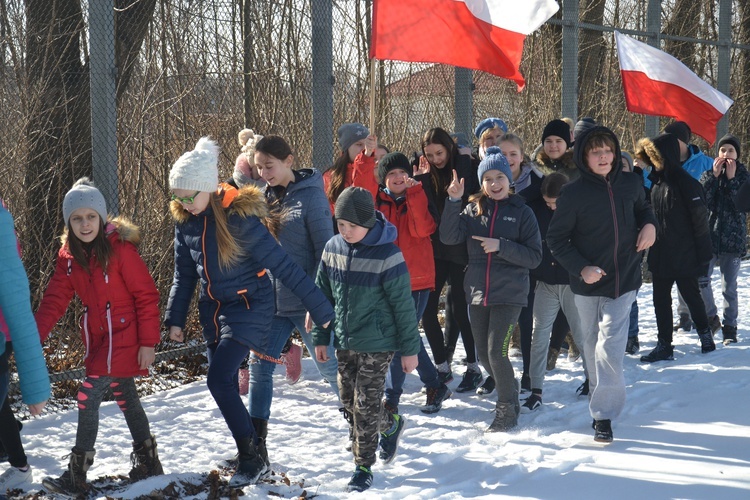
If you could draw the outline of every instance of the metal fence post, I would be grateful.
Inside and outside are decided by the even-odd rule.
[[[465,133],[470,145],[473,128],[473,84],[472,80],[473,74],[472,70],[458,67],[455,67],[454,84],[455,88],[454,105],[454,133]]]
[[[322,172],[331,166],[333,158],[333,88],[334,82],[332,57],[332,7],[332,0],[312,0],[312,93],[312,133],[313,149],[312,156],[313,166]]]
[[[112,1],[89,1],[90,73],[91,134],[93,176],[106,201],[109,212],[114,215],[119,214],[118,179],[117,129],[115,48],[114,37],[114,6]]]
[[[647,43],[660,50],[661,30],[661,0],[649,0],[647,8],[647,29],[650,33]],[[648,137],[653,137],[657,135],[659,130],[659,116],[645,116],[645,135]]]
[[[579,32],[578,28],[579,14],[579,0],[563,0],[562,11],[562,63],[561,116],[568,117],[576,121],[578,113],[578,72]]]
[[[721,92],[728,96],[730,95],[730,65],[731,51],[730,46],[732,33],[731,20],[731,16],[732,0],[720,0],[719,9],[719,34],[718,57],[718,68],[717,89]],[[730,108],[726,115],[719,122],[717,128],[717,139],[728,133]]]

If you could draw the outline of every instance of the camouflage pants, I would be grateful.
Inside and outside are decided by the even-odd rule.
[[[382,403],[386,375],[394,352],[363,353],[347,350],[336,350],[338,364],[338,382],[341,401],[345,409],[352,417],[352,449],[356,465],[371,467],[375,462],[380,433],[389,429],[393,423],[393,416],[383,409]]]

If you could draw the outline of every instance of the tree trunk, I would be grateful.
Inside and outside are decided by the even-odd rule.
[[[593,114],[601,98],[596,89],[600,85],[605,74],[603,63],[605,52],[604,32],[595,30],[581,29],[579,37],[579,53],[578,102],[579,116],[589,116]],[[588,0],[581,3],[581,22],[602,25],[606,0]],[[575,122],[578,117],[571,117]],[[594,116],[595,120],[602,118]]]
[[[663,31],[669,35],[689,37],[697,37],[700,25],[701,1],[697,0],[676,0],[669,19]],[[665,40],[664,50],[681,61],[693,71],[696,69],[695,52],[695,45],[691,42],[672,40]]]

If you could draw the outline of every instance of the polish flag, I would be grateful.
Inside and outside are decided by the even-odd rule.
[[[668,116],[687,123],[693,132],[712,144],[716,141],[716,127],[718,122],[725,114],[734,101],[708,84],[677,59],[665,52],[615,31],[615,36],[624,92],[628,111],[649,115]]]
[[[525,37],[545,23],[560,8],[555,0],[374,0],[373,28],[370,58],[413,62],[440,63],[482,71],[515,81],[520,92],[525,85],[525,81],[519,70]]]

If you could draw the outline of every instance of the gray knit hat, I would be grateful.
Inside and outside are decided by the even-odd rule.
[[[207,137],[203,137],[198,142],[194,150],[184,153],[174,164],[169,175],[169,183],[170,189],[182,189],[190,191],[213,192],[218,188],[218,157],[220,148],[217,143]]]
[[[349,147],[360,140],[364,139],[369,136],[370,133],[367,127],[359,123],[347,123],[340,126],[337,132],[338,137],[338,141],[342,151],[347,151]]]
[[[370,229],[375,225],[375,208],[372,194],[364,188],[358,187],[347,187],[339,196],[335,204],[335,218],[347,221],[360,226]]]
[[[68,225],[71,214],[78,209],[83,208],[89,208],[97,212],[101,219],[102,223],[106,224],[107,216],[106,202],[102,194],[88,177],[83,177],[74,183],[73,187],[66,194],[63,201],[63,214],[65,225]]]

